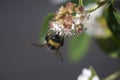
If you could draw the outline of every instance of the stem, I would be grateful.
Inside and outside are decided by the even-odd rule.
[[[83,0],[79,0],[79,6],[83,6]]]
[[[104,80],[115,80],[120,77],[120,71],[118,71],[106,77]]]
[[[98,4],[93,8],[90,9],[85,12],[90,13],[101,7],[105,4],[109,2],[111,0],[102,0],[96,3]]]
[[[110,1],[112,2],[113,5],[115,1],[115,0]]]

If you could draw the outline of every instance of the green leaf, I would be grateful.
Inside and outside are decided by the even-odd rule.
[[[120,14],[116,11],[112,5],[111,3],[106,9],[105,13],[105,17],[109,28],[115,37],[120,40]]]
[[[120,44],[119,40],[114,37],[115,36],[111,36],[107,38],[100,38],[96,39],[98,43],[102,50],[103,49],[110,57],[115,58],[120,58]]]
[[[92,75],[89,80],[93,80],[91,79],[95,76],[98,76],[95,70],[91,65],[89,68],[91,71]]]
[[[85,6],[96,2],[96,0],[84,0],[84,4]]]
[[[96,72],[95,70],[91,65],[89,68],[90,69],[92,73],[92,77],[98,74]]]
[[[115,72],[103,79],[104,80],[120,80],[120,71],[116,71],[118,72]]]
[[[49,26],[48,25],[50,20],[52,20],[54,14],[53,13],[49,13],[45,18],[42,25],[40,32],[40,41],[43,42],[42,38],[43,39],[44,39],[46,35],[46,34],[48,31]]]
[[[120,58],[120,41],[113,35],[108,26],[107,24],[106,26],[106,22],[105,18],[101,17],[98,18],[100,19],[97,19],[101,25],[104,29],[103,34],[102,32],[102,36],[98,37],[96,37],[96,40],[101,49],[105,51],[107,55],[108,55],[112,58]]]
[[[83,58],[84,57],[88,49],[89,43],[89,37],[85,34],[81,34],[83,35],[77,36],[72,37],[68,44],[68,48],[69,56],[70,61],[74,63],[80,61],[82,57]]]

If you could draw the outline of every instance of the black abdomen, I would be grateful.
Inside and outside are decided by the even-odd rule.
[[[62,46],[63,46],[64,43],[64,39],[60,36],[58,35],[60,34],[50,34],[45,37],[46,43],[46,44],[50,49],[54,50],[58,49]],[[57,46],[55,45],[53,44],[57,44]],[[50,41],[51,39],[52,43]],[[58,46],[58,44],[59,44],[59,45]]]

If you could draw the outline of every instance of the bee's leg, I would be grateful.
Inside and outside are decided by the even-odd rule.
[[[62,61],[64,61],[63,57],[60,51],[57,49],[56,51],[55,49],[53,53]]]
[[[43,44],[38,44],[40,43],[36,44],[30,44],[37,47],[45,47],[47,45]]]

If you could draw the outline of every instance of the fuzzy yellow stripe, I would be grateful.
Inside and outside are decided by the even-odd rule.
[[[50,39],[48,42],[48,43],[57,48],[61,45],[60,44],[55,42],[54,41]]]

